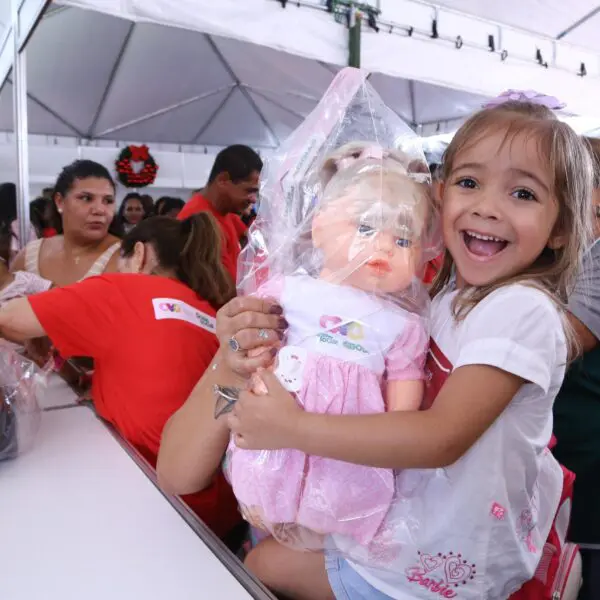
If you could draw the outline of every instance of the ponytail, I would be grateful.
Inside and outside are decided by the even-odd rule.
[[[136,243],[150,244],[154,250],[161,270],[173,272],[177,279],[192,289],[203,299],[210,303],[216,310],[235,296],[235,285],[222,263],[221,243],[221,231],[213,216],[205,211],[181,221],[162,216],[151,217],[138,224],[123,240],[121,246],[121,253],[124,258],[132,255]]]
[[[180,226],[184,242],[181,252],[178,273],[178,278],[215,307],[219,308],[235,296],[235,286],[222,263],[222,236],[220,228],[212,215],[207,212],[201,212],[182,221],[176,221]]]

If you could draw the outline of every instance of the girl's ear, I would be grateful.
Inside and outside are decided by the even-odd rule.
[[[553,250],[557,250],[564,247],[566,244],[566,235],[555,235],[550,238],[547,244],[547,247]]]
[[[146,249],[145,245],[141,242],[136,242],[131,260],[132,269],[137,273],[143,272],[144,264],[146,257]]]
[[[567,235],[563,232],[564,227],[560,227],[558,223],[554,229],[547,243],[547,247],[552,250],[557,250],[564,247],[567,243]]]

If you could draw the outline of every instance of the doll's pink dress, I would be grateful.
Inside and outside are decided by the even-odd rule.
[[[352,287],[336,285],[301,274],[272,279],[259,290],[259,295],[277,298],[282,305],[289,327],[285,346],[279,352],[276,374],[284,386],[293,393],[306,411],[339,415],[382,413],[386,408],[382,391],[386,381],[422,379],[428,339],[421,318],[387,301]],[[369,467],[308,455],[292,449],[273,451],[253,451],[238,449],[232,441],[229,448],[228,473],[236,497],[243,507],[260,509],[262,520],[267,524],[294,523],[319,533],[348,535],[364,546],[369,544],[377,533],[391,505],[395,489],[393,470]]]

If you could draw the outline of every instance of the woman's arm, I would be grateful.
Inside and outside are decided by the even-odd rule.
[[[273,356],[270,350],[252,358],[247,354],[250,350],[270,344],[276,348],[282,336],[277,332],[281,327],[281,309],[270,300],[248,297],[233,299],[217,313],[217,334],[221,344],[221,348],[186,402],[170,419],[164,429],[157,464],[157,472],[160,485],[169,493],[180,495],[196,492],[208,486],[219,467],[229,439],[230,432],[226,418],[215,419],[215,398],[212,387],[216,384],[243,388],[247,386],[248,377],[258,368],[272,362]],[[237,352],[233,352],[229,343],[233,336],[240,347]]]
[[[521,378],[494,367],[478,365],[470,365],[457,368],[448,378],[431,409],[425,411],[397,412],[360,416],[337,416],[306,413],[299,408],[293,398],[279,383],[273,373],[261,372],[269,390],[269,395],[257,397],[250,393],[243,393],[228,419],[238,447],[251,449],[294,448],[309,454],[375,467],[403,469],[408,468],[435,468],[450,465],[460,458],[494,422],[510,402],[524,382]]]
[[[0,311],[0,336],[10,341],[20,343],[30,339],[42,337],[46,335],[45,331],[34,312],[28,299],[26,298],[18,298],[7,303]]]
[[[157,464],[157,472],[159,484],[167,493],[179,495],[194,493],[207,487],[212,481],[215,473],[219,468],[228,443],[230,434],[226,418],[215,419],[215,397],[213,390],[214,384],[238,386],[245,386],[245,381],[234,375],[224,364],[222,352],[219,351],[183,406],[169,419],[163,431]]]

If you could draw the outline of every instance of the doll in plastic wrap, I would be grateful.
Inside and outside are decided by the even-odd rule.
[[[428,339],[423,319],[403,306],[399,299],[410,305],[411,289],[421,262],[420,241],[429,217],[430,198],[421,173],[411,173],[410,160],[399,152],[387,151],[371,143],[355,143],[342,147],[325,160],[320,176],[327,182],[310,227],[314,250],[305,267],[288,276],[271,277],[258,291],[259,295],[277,298],[290,325],[276,360],[276,375],[306,411],[335,414],[366,414],[394,410],[418,410],[421,400],[423,369]],[[251,523],[304,546],[322,547],[321,535],[334,534],[350,536],[363,546],[371,543],[381,527],[394,497],[394,472],[309,456],[295,450],[261,453],[236,449],[232,444],[230,460],[231,483],[246,518]],[[261,392],[260,381],[254,380],[255,391]]]
[[[349,415],[419,409],[422,397],[423,369],[427,347],[427,295],[417,276],[424,263],[438,253],[435,209],[429,193],[429,174],[421,149],[408,127],[380,100],[360,70],[343,69],[316,108],[268,162],[261,177],[261,205],[239,265],[238,292],[278,299],[290,327],[273,365],[278,378],[307,412]],[[391,507],[397,506],[394,471],[368,467],[312,456],[293,450],[253,451],[238,449],[232,439],[224,466],[246,520],[296,549],[322,549],[328,536],[351,540],[363,547],[382,547],[382,540],[407,523],[390,522]],[[235,401],[236,389],[215,386],[217,414],[230,408]],[[258,374],[250,380],[256,394],[264,391]]]

